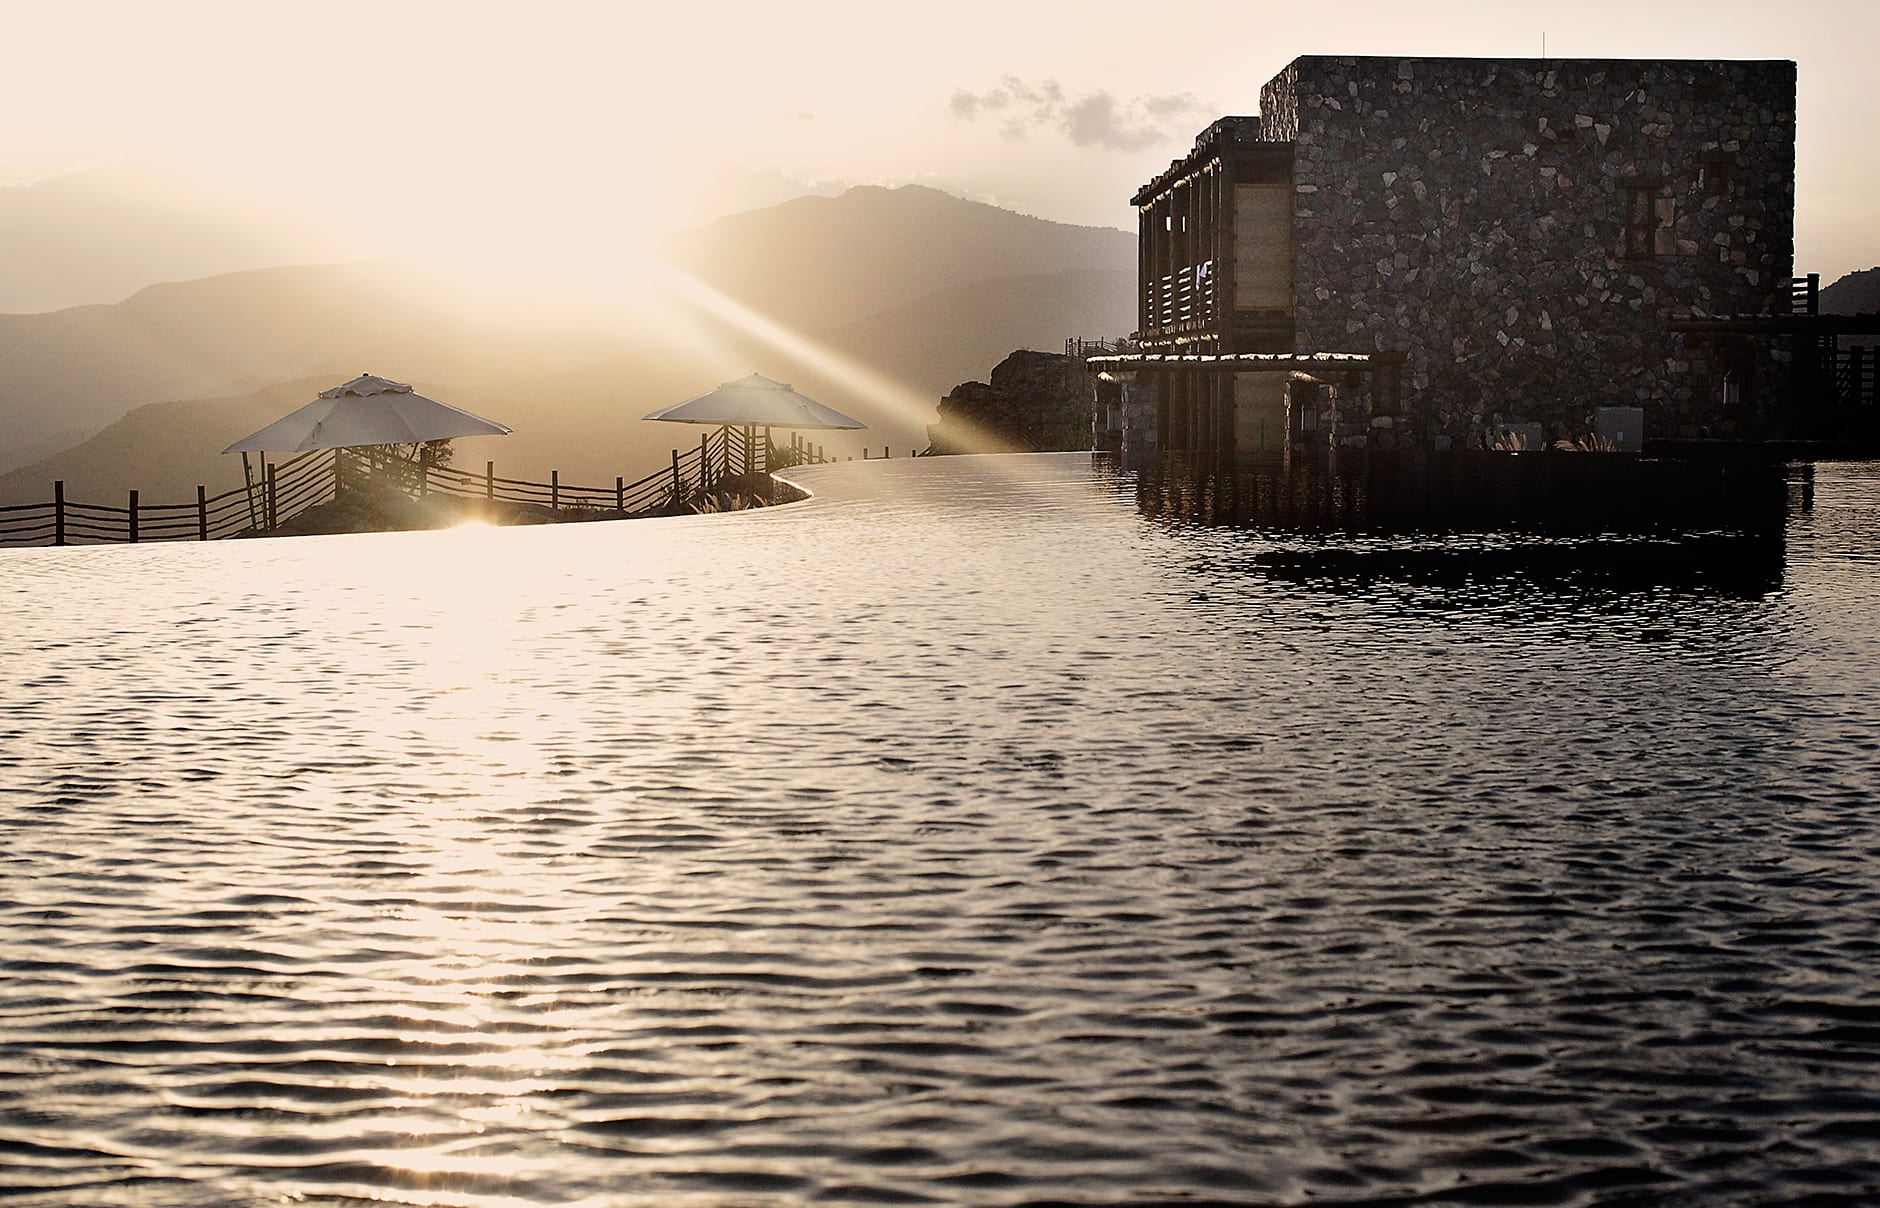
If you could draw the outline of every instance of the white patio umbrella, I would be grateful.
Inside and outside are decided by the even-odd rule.
[[[295,453],[332,449],[408,445],[468,436],[510,434],[511,428],[414,392],[411,386],[369,374],[364,374],[321,393],[314,401],[228,446],[223,452],[241,452],[251,518],[255,518],[255,484],[248,453],[267,451]]]
[[[755,373],[680,403],[646,414],[645,420],[742,427],[746,428],[745,473],[753,472],[752,451],[754,444],[749,430],[761,426],[765,431],[765,446],[769,448],[771,427],[841,430],[866,429],[866,425],[795,391],[792,387]]]
[[[754,373],[737,381],[724,384],[707,393],[643,416],[647,420],[717,425],[740,425],[831,430],[862,430],[868,426],[795,391],[792,387]]]
[[[413,392],[411,386],[368,374],[363,375],[321,393],[314,401],[225,448],[224,452],[274,451],[299,453],[310,450],[419,443],[468,436],[510,434],[510,427]]]

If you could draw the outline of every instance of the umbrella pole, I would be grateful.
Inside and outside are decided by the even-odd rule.
[[[254,483],[250,460],[248,452],[244,450],[241,455],[244,472],[245,494],[251,529],[258,527],[254,494]]]
[[[753,480],[755,457],[755,426],[747,423],[743,428],[744,444],[744,491],[747,498],[754,492]]]

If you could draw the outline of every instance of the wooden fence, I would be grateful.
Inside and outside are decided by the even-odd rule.
[[[673,451],[668,465],[632,482],[618,476],[609,487],[563,483],[555,470],[547,483],[496,476],[493,461],[479,474],[452,467],[406,462],[367,451],[343,449],[308,452],[278,463],[265,462],[246,485],[211,497],[199,484],[194,502],[151,504],[132,489],[123,507],[69,500],[63,481],[55,482],[49,502],[0,506],[0,547],[213,540],[273,533],[316,506],[334,502],[349,491],[393,491],[409,498],[448,497],[508,505],[530,505],[574,519],[624,518],[657,514],[719,492],[741,499],[769,496],[770,470],[830,460],[821,446],[794,436],[789,446],[774,446],[764,431],[726,426],[705,433],[696,447]]]

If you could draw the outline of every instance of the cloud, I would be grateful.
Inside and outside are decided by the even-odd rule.
[[[1120,98],[1105,89],[1071,98],[1056,80],[1030,82],[1008,75],[984,91],[954,90],[948,107],[954,119],[966,121],[996,120],[1006,137],[1021,138],[1036,130],[1055,131],[1080,147],[1108,150],[1133,151],[1174,138],[1170,128],[1204,115],[1207,108],[1190,93]]]

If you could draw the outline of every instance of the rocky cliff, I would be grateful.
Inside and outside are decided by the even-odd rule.
[[[1847,274],[1821,289],[1819,296],[1819,308],[1824,314],[1860,314],[1880,312],[1880,266]]]
[[[1095,380],[1078,357],[1019,349],[1011,353],[992,370],[990,382],[968,381],[957,386],[939,403],[939,421],[926,429],[933,454],[1015,451],[1066,451],[1091,449]]]

